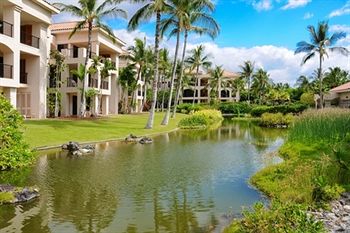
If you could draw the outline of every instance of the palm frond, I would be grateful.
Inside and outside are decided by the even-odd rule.
[[[301,65],[305,64],[305,63],[316,55],[316,53],[314,52],[312,52],[307,54],[303,57]]]
[[[153,4],[152,3],[148,3],[139,9],[132,17],[129,21],[128,26],[127,26],[129,31],[134,30],[137,28],[140,23],[141,20],[146,20],[150,19],[154,12],[152,8],[153,8]]]

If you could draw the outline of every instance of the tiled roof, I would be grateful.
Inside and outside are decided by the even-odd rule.
[[[350,91],[350,82],[349,82],[347,83],[346,83],[340,86],[334,88],[329,91],[333,92],[343,92]]]
[[[55,23],[51,25],[50,26],[51,31],[58,31],[69,30],[73,30],[79,21],[75,21],[71,22],[57,23]],[[87,28],[88,27],[87,25],[83,28]]]
[[[224,69],[223,76],[221,77],[226,78],[234,79],[237,78],[239,75],[236,73],[225,70]],[[200,74],[199,77],[202,78],[208,77],[211,75],[208,73],[202,73],[204,74]]]

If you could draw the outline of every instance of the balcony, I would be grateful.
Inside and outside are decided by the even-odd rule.
[[[27,80],[28,73],[20,73],[20,83],[23,84],[28,84],[28,78]]]
[[[109,82],[107,81],[102,81],[101,84],[101,89],[106,90],[110,89],[109,88]]]
[[[62,54],[68,58],[76,58],[85,57],[86,52],[84,52],[87,50],[84,48],[73,47],[75,48],[67,49],[63,49],[61,50]],[[96,53],[92,52],[91,53],[91,57],[97,56],[96,55]],[[82,50],[86,50],[84,51]]]
[[[77,87],[77,82],[76,78],[70,77],[68,78],[67,79],[67,87]]]
[[[88,85],[89,83],[88,87],[93,88],[98,88],[98,80],[93,78],[89,77],[89,80]]]
[[[13,37],[13,25],[5,21],[0,21],[0,34],[7,35],[5,36]]]
[[[20,37],[20,42],[27,45],[34,47],[39,49],[40,47],[40,38],[30,34],[28,34],[22,31]]]
[[[4,64],[0,63],[0,78],[4,78],[11,79],[13,78],[13,67],[12,65]]]

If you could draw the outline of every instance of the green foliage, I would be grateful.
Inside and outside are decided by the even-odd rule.
[[[283,115],[282,113],[263,113],[261,117],[260,125],[267,127],[286,127],[290,126],[293,121],[294,118],[292,114],[288,113],[290,114]]]
[[[14,200],[15,198],[14,193],[12,192],[0,192],[0,204],[7,203],[8,203]]]
[[[222,122],[223,118],[221,112],[217,110],[211,110],[207,109],[209,110],[204,110],[198,111],[187,117],[183,119],[179,122],[179,127],[184,129],[193,128],[205,128],[212,127],[218,125]]]
[[[319,205],[323,205],[328,202],[339,198],[341,194],[341,193],[345,192],[345,189],[341,186],[337,184],[331,185],[327,184],[327,179],[323,176],[319,176],[314,179],[315,186],[312,193],[313,200]]]
[[[270,106],[258,106],[254,107],[251,111],[251,115],[254,117],[259,117],[264,113],[281,113],[285,114],[290,113],[297,114],[302,112],[307,109],[308,106],[304,104],[299,103],[295,103],[293,104],[284,105]]]
[[[228,233],[233,233],[237,232],[244,233],[253,233],[257,232],[262,233],[293,232],[300,233],[316,233],[325,232],[325,230],[322,223],[317,221],[306,213],[306,208],[303,206],[294,204],[286,203],[273,202],[271,208],[266,209],[262,203],[256,203],[253,208],[253,211],[244,211],[243,213],[244,219],[236,221],[223,232]]]
[[[300,102],[303,104],[310,106],[313,106],[315,104],[314,99],[314,94],[310,92],[305,92],[307,93],[303,93],[300,98]]]
[[[297,142],[320,143],[320,142],[333,143],[338,142],[345,139],[349,131],[350,133],[350,110],[344,109],[324,109],[322,110],[313,110],[307,111],[300,116],[295,122],[294,126],[290,132],[289,137],[289,141]]]
[[[249,104],[245,103],[236,103],[224,102],[226,103],[221,103],[219,106],[219,110],[224,114],[231,114],[238,115],[238,116],[250,113],[251,109],[251,107]]]
[[[0,95],[0,170],[22,167],[27,165],[31,163],[33,159],[33,154],[30,150],[28,145],[24,142],[22,129],[23,127],[23,117],[14,109],[10,103],[4,96]]]
[[[185,104],[181,104],[177,106],[177,112],[186,114],[190,114],[188,113],[199,111],[204,109],[201,105],[195,104],[195,105],[188,103],[183,103]]]

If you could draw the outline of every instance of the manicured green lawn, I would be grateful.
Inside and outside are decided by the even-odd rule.
[[[32,120],[25,121],[25,139],[33,148],[36,147],[53,146],[60,145],[69,141],[88,142],[123,138],[131,133],[138,136],[164,132],[172,130],[176,128],[179,121],[187,115],[181,114],[177,114],[176,119],[170,119],[169,126],[161,126],[160,123],[165,113],[156,113],[156,115],[153,129],[144,129],[148,118],[148,113],[143,114],[133,115],[121,115],[108,118],[98,119],[88,119],[84,120],[78,119],[73,119],[66,120],[62,119]]]

